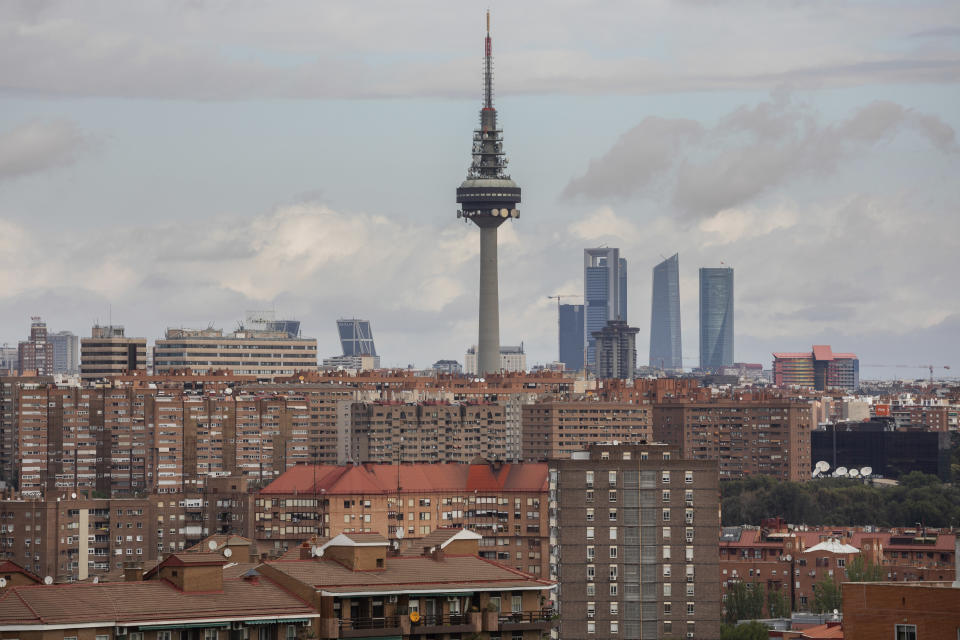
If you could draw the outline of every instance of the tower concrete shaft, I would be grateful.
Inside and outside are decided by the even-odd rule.
[[[517,206],[521,199],[521,190],[505,171],[507,163],[502,147],[502,132],[497,126],[497,114],[493,105],[492,52],[488,11],[484,66],[484,97],[480,117],[479,128],[474,131],[471,163],[466,179],[457,190],[457,202],[462,206],[456,216],[475,223],[480,229],[481,237],[479,311],[479,332],[477,348],[478,374],[483,375],[500,371],[498,276],[497,253],[497,228],[509,218],[519,218]]]

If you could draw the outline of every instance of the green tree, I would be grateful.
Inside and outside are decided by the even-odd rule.
[[[767,601],[768,613],[771,618],[785,618],[790,616],[791,612],[791,607],[788,599],[783,590],[769,589],[767,592]]]
[[[840,610],[842,607],[842,601],[840,588],[833,579],[832,577],[826,576],[814,585],[814,596],[813,609],[815,613],[827,613],[831,612],[835,609]]]
[[[769,636],[769,628],[755,620],[751,621],[737,625],[729,624],[723,624],[721,628],[721,640],[767,640]]]
[[[765,595],[763,586],[756,583],[747,583],[740,580],[731,584],[728,588],[725,603],[725,621],[734,624],[739,620],[751,620],[763,617]]]
[[[863,558],[863,554],[859,554],[848,563],[846,570],[847,580],[851,582],[878,582],[884,580],[884,574],[883,567]]]

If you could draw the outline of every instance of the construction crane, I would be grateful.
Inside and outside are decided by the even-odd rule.
[[[916,365],[912,365],[898,364],[894,365],[880,364],[861,364],[860,367],[881,368],[899,368],[922,369],[929,369],[930,383],[933,384],[934,369],[942,369],[948,371],[951,369],[951,365],[934,365],[930,364]]]

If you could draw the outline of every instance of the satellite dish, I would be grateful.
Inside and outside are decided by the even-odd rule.
[[[208,549],[212,551],[216,551],[217,545],[216,541],[212,540],[211,539],[208,543]]]
[[[396,536],[398,540],[403,538],[404,534],[403,529],[402,527],[398,527],[396,534]]]
[[[821,475],[819,471],[815,469],[812,473],[812,478],[817,478]]]
[[[841,477],[845,477],[847,475],[848,471],[846,467],[842,466],[841,466],[836,469],[836,474]]]
[[[224,557],[229,558],[232,556],[232,549],[228,548],[227,548],[223,550],[223,553]]]
[[[512,209],[511,212],[512,217],[517,218],[519,217],[519,213],[518,209]]]
[[[43,582],[46,585],[51,585],[53,582],[53,578],[49,575],[44,577]]]
[[[792,560],[792,555],[789,554],[785,556],[785,560],[788,562],[791,562]]]
[[[7,583],[6,579],[2,578],[0,578],[0,589],[5,588],[7,584]]]
[[[72,493],[71,494],[71,499],[75,499],[77,498],[77,494],[74,492]]]
[[[99,582],[99,576],[94,576],[92,580],[92,581],[94,584],[98,584]]]
[[[864,477],[871,475],[873,471],[871,466],[866,466],[860,469],[860,475]]]
[[[830,465],[826,460],[822,460],[817,462],[815,466],[817,470],[818,470],[822,473],[826,473],[830,469]]]
[[[232,388],[228,388],[225,390],[225,394],[228,395],[232,395],[233,391],[233,389]]]

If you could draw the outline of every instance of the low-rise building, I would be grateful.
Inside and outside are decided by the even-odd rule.
[[[956,581],[896,583],[879,582],[844,583],[842,587],[843,603],[843,636],[845,640],[871,640],[887,638],[898,640],[952,639],[960,635],[960,575]]]

